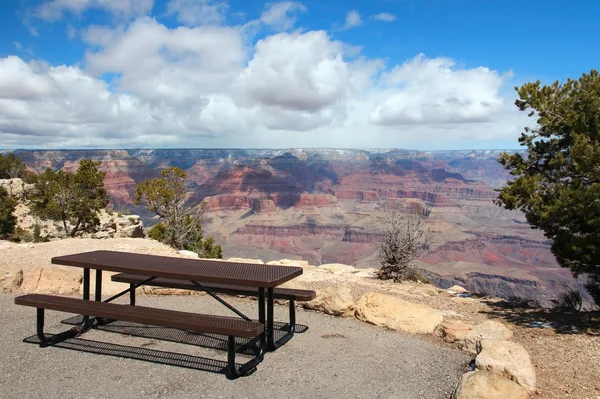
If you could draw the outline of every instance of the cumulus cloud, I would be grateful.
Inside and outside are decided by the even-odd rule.
[[[143,18],[132,24],[127,31],[109,40],[105,38],[106,30],[102,29],[89,33],[87,39],[104,46],[97,51],[88,52],[86,56],[87,67],[90,72],[98,76],[107,73],[117,74],[119,88],[135,94],[144,100],[160,103],[165,102],[174,106],[183,107],[206,103],[206,94],[223,92],[240,73],[246,56],[240,32],[234,28],[211,26],[201,26],[192,28],[182,27],[170,29],[153,19]]]
[[[348,87],[348,73],[347,66],[342,56],[342,46],[340,42],[330,41],[325,31],[312,31],[304,34],[296,33],[292,34],[282,33],[261,40],[257,43],[254,57],[238,80],[238,85],[245,96],[246,104],[260,104],[271,107],[309,112],[316,112],[336,102],[341,98]]]
[[[307,10],[303,4],[291,1],[281,1],[283,2],[272,3],[268,3],[260,18],[261,22],[276,31],[286,31],[292,29],[295,25],[298,13],[306,12]]]
[[[420,55],[401,64],[386,66],[385,61],[362,56],[360,48],[331,38],[326,31],[285,32],[295,24],[285,19],[304,9],[287,2],[272,4],[265,13],[278,5],[286,12],[274,13],[266,20],[285,31],[263,37],[255,43],[249,42],[245,29],[197,21],[186,26],[169,27],[150,17],[140,17],[131,22],[117,21],[115,26],[89,26],[78,29],[78,35],[88,47],[84,60],[73,65],[50,65],[41,60],[26,61],[16,56],[0,57],[0,142],[6,147],[209,147],[213,146],[260,147],[416,147],[461,148],[482,140],[515,139],[524,122],[517,117],[501,94],[511,74],[484,68],[464,68],[449,58],[430,58]]]
[[[167,6],[167,15],[175,14],[177,19],[179,22],[188,26],[196,26],[206,24],[216,25],[221,24],[225,17],[225,14],[229,7],[226,1],[196,0],[171,0]]]
[[[347,13],[345,24],[343,28],[344,29],[348,29],[359,26],[363,23],[360,13],[354,10]]]
[[[33,15],[41,19],[48,21],[56,21],[62,18],[65,12],[80,14],[89,9],[99,9],[107,12],[118,18],[127,19],[138,16],[149,14],[153,8],[154,0],[52,0],[44,2],[34,9]]]
[[[376,14],[372,16],[371,15],[371,19],[385,22],[393,22],[396,18],[393,14],[386,12],[382,13]]]
[[[457,68],[453,60],[446,58],[428,59],[422,54],[385,74],[383,80],[387,86],[383,99],[370,114],[369,118],[372,123],[382,125],[431,124],[479,122],[488,122],[499,116],[505,109],[505,104],[498,91],[510,74],[503,75],[483,67],[468,69]]]

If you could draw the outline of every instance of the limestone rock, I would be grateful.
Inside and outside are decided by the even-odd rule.
[[[460,345],[462,349],[472,353],[477,353],[477,346],[479,341],[484,340],[509,340],[513,334],[510,330],[501,323],[493,320],[488,320],[474,327],[465,337],[464,342]]]
[[[68,267],[52,266],[54,267],[34,268],[23,271],[23,281],[20,287],[20,291],[26,293],[66,294],[78,293],[82,278],[82,269]]]
[[[264,264],[264,262],[262,260],[258,259],[238,258],[230,258],[225,261],[232,262],[246,263],[257,264]]]
[[[448,320],[444,320],[438,327],[436,331],[438,334],[445,342],[452,343],[464,340],[469,331],[473,329],[472,325],[462,323],[462,322]]]
[[[316,290],[316,298],[311,301],[305,302],[303,304],[304,309],[305,308],[319,311],[336,316],[349,317],[353,316],[355,311],[355,305],[350,288],[343,286],[331,286]]]
[[[468,291],[464,288],[458,285],[455,285],[447,289],[447,291],[451,291],[455,293],[464,293]]]
[[[356,316],[359,320],[365,321],[380,326],[384,326],[393,330],[399,330],[411,333],[423,334],[432,333],[443,320],[443,317],[440,311],[433,309],[426,305],[413,303],[399,298],[374,292],[367,292],[359,301],[357,305]]]
[[[535,370],[530,357],[526,350],[519,344],[509,341],[487,340],[481,340],[479,347],[479,353],[475,360],[475,364],[478,369],[487,371],[501,375],[517,383],[522,386],[528,387],[532,391],[536,389],[536,377]]]
[[[452,397],[454,399],[527,399],[529,396],[529,390],[497,374],[489,372],[477,370],[477,371],[468,372],[463,375]]]
[[[185,250],[178,250],[177,253],[186,257],[194,258],[198,258],[198,254],[196,252]]]
[[[308,261],[300,260],[280,259],[282,260],[274,261],[270,261],[265,264],[269,265],[273,265],[292,266],[302,267],[304,268],[309,267],[309,263]]]
[[[0,179],[0,187],[5,188],[9,195],[16,199],[20,200],[24,198],[25,194],[29,192],[33,189],[34,185],[32,184],[25,183],[22,179],[18,178],[11,179]]]
[[[325,264],[318,266],[318,269],[323,271],[324,270],[328,271],[330,273],[335,274],[352,273],[356,271],[356,269],[352,266],[343,264],[333,263],[331,264]]]

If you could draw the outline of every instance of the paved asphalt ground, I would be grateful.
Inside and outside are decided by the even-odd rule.
[[[0,398],[129,398],[368,398],[425,399],[448,398],[469,360],[468,356],[430,338],[417,337],[376,327],[351,318],[340,318],[309,311],[298,310],[297,322],[310,326],[277,351],[266,355],[264,360],[252,375],[231,381],[217,371],[226,359],[226,352],[194,345],[169,342],[157,339],[158,335],[177,334],[160,328],[146,328],[137,331],[148,336],[143,337],[93,330],[76,339],[66,341],[62,347],[41,348],[34,344],[21,342],[35,334],[35,309],[14,305],[13,295],[0,294]],[[137,304],[182,310],[226,314],[226,310],[207,296],[140,296]],[[67,327],[59,322],[72,315],[47,310],[46,317],[46,332],[63,332]],[[200,369],[192,369],[109,355],[129,354],[154,359],[161,358]],[[255,302],[245,299],[231,298],[231,303],[254,318]],[[217,345],[220,341],[197,335],[183,334],[189,339],[201,341],[206,345]],[[277,306],[275,310],[280,320],[285,320],[287,307]],[[237,360],[245,360],[242,354]],[[211,362],[204,358],[217,359]]]

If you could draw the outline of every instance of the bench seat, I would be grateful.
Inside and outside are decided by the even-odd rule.
[[[201,282],[202,286],[214,292],[237,295],[258,296],[258,287],[220,284],[216,283]],[[312,290],[295,289],[287,288],[274,288],[274,298],[279,299],[298,301],[310,301],[316,297],[316,292]],[[191,290],[199,290],[201,289],[190,281],[165,278],[155,278],[154,280],[144,283],[144,285],[161,287]],[[121,273],[112,276],[111,281],[133,284],[140,284],[149,277],[129,274]]]
[[[238,370],[235,364],[235,337],[257,337],[263,333],[264,327],[262,323],[221,316],[199,314],[193,313],[139,306],[126,305],[41,294],[30,294],[15,298],[15,304],[38,308],[38,336],[41,342],[41,346],[47,346],[57,342],[57,335],[51,341],[43,334],[44,314],[44,309],[66,312],[107,319],[126,321],[158,326],[224,335],[228,336],[228,358],[227,377],[235,378],[247,372],[258,364],[262,359],[262,352],[263,340],[255,358],[244,365]],[[74,329],[58,335],[58,339],[63,340],[74,336],[82,332],[79,328]]]

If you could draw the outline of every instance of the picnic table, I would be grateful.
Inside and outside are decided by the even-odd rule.
[[[205,259],[180,258],[113,251],[94,251],[51,258],[53,264],[83,268],[83,299],[36,294],[26,295],[15,299],[16,304],[37,307],[37,333],[41,346],[48,346],[80,334],[97,325],[107,324],[119,320],[190,330],[207,333],[228,335],[228,363],[226,371],[228,378],[236,378],[254,369],[263,359],[265,351],[274,351],[294,336],[295,319],[294,300],[309,300],[315,297],[314,291],[278,288],[280,285],[302,274],[301,267],[228,262]],[[145,285],[191,289],[204,291],[238,316],[234,318],[145,307],[136,305],[136,289]],[[81,323],[73,329],[49,337],[44,334],[44,309],[64,311],[83,315]],[[220,297],[216,293],[240,294],[258,297],[258,320],[254,321]],[[290,300],[290,320],[287,333],[277,341],[274,337],[274,302],[276,298]],[[238,368],[235,363],[235,337],[250,337],[249,345],[255,345],[253,359]],[[102,275],[103,271],[118,272],[111,279],[129,284],[129,288],[102,301]],[[90,300],[90,270],[95,270],[95,282],[94,301]],[[131,302],[127,305],[111,303],[116,299],[128,294]]]

